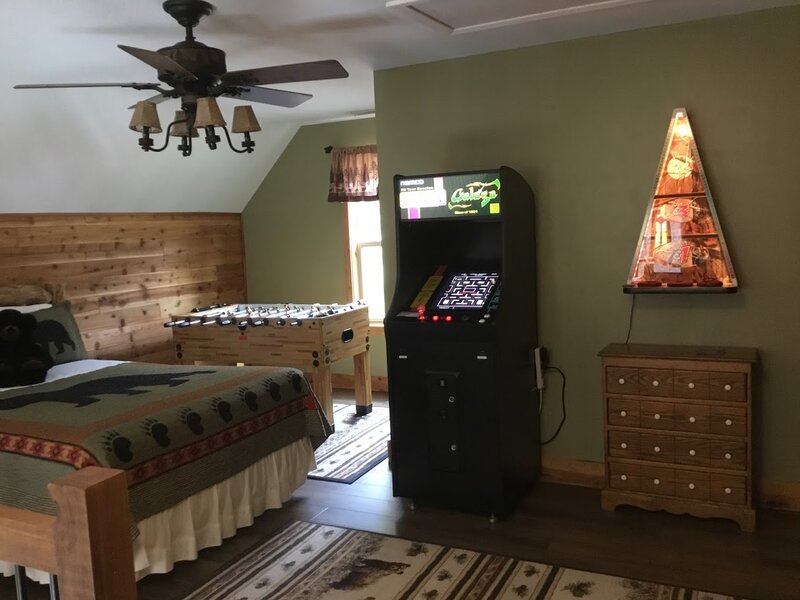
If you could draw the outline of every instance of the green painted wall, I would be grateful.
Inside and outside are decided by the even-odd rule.
[[[636,308],[631,342],[753,346],[759,349],[762,361],[756,388],[756,462],[765,478],[800,481],[800,365],[797,357],[800,340],[800,176],[798,172],[800,117],[800,9],[791,8],[593,38],[377,72],[375,82],[380,174],[384,189],[396,173],[410,174],[509,165],[522,172],[536,192],[540,341],[551,350],[551,362],[567,372],[568,420],[559,438],[544,450],[549,456],[602,461],[602,404],[598,352],[606,343],[625,340],[632,297],[622,293],[636,244],[672,109],[684,105],[688,110],[741,287],[737,295],[639,296]],[[386,192],[381,200],[388,297],[393,292],[394,250],[393,198]],[[558,378],[549,376],[542,435],[549,436],[560,418]]]
[[[243,212],[243,224],[245,244],[248,296],[249,302],[346,303],[345,268],[342,205],[327,202],[330,162],[330,155],[323,153],[323,147],[375,144],[375,119],[360,119],[301,127],[262,183]],[[373,335],[370,355],[373,375],[386,375],[385,343],[382,335]],[[352,373],[352,361],[342,361],[334,366],[334,371]]]

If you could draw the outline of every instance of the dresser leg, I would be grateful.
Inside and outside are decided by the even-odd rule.
[[[742,531],[745,532],[751,533],[755,531],[756,521],[756,515],[754,510],[751,510],[742,512],[739,516],[734,518],[734,519],[739,525]]]
[[[619,504],[616,498],[614,498],[604,490],[601,493],[601,506],[603,510],[607,511],[612,512],[616,509]]]

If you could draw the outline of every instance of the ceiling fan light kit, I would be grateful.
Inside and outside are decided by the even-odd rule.
[[[242,149],[235,148],[216,100],[220,96],[290,108],[309,100],[312,95],[265,87],[261,85],[344,78],[349,74],[338,61],[331,59],[232,71],[227,71],[225,52],[196,41],[193,30],[204,16],[211,15],[216,8],[205,0],[166,0],[162,6],[185,30],[185,40],[154,51],[119,44],[119,48],[157,70],[158,80],[170,88],[166,88],[157,83],[72,83],[15,85],[16,89],[99,87],[125,87],[141,90],[154,90],[158,95],[136,103],[129,128],[142,134],[138,143],[144,151],[160,152],[168,146],[170,137],[181,137],[178,147],[184,157],[192,154],[192,137],[198,137],[197,128],[202,126],[206,132],[205,142],[214,150],[220,140],[214,127],[223,128],[230,149],[238,153],[252,153],[255,144],[250,138],[250,133],[262,130],[250,105],[235,106],[231,133],[243,133]],[[156,149],[150,135],[162,131],[155,104],[173,98],[181,98],[181,109],[167,127],[164,145]]]

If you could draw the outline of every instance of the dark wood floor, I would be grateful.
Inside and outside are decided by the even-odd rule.
[[[352,485],[308,480],[281,510],[270,511],[218,548],[204,550],[197,561],[178,564],[172,573],[146,577],[139,585],[139,600],[178,600],[216,572],[293,520],[303,520],[382,533],[411,539],[503,554],[557,565],[691,587],[756,600],[800,600],[800,513],[760,510],[756,533],[742,534],[733,522],[649,512],[624,507],[611,514],[601,510],[599,490],[551,484],[539,484],[507,520],[492,524],[487,518],[430,507],[410,511],[406,501],[392,497],[391,476],[386,460]],[[0,582],[0,599],[13,599],[11,581]],[[35,586],[30,600],[47,598],[45,586]]]

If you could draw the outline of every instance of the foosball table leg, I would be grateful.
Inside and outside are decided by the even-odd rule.
[[[366,351],[353,357],[354,363],[354,382],[356,405],[356,414],[360,416],[366,415],[372,411],[372,396],[369,352]]]
[[[332,382],[331,369],[329,365],[321,365],[313,369],[312,374],[312,387],[330,424],[334,427]]]

